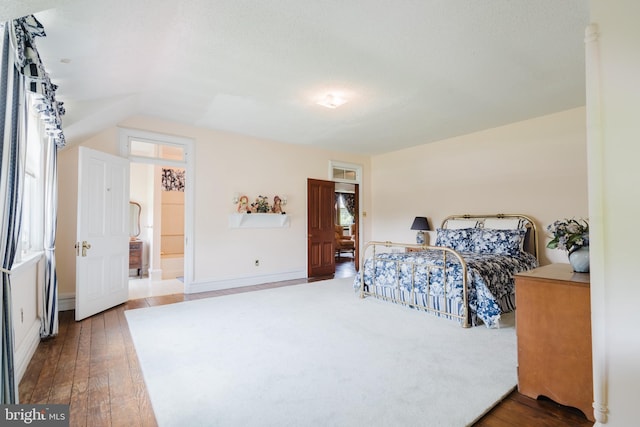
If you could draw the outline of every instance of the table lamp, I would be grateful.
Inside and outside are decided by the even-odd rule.
[[[418,230],[416,237],[416,243],[421,245],[425,243],[425,236],[424,231],[430,230],[428,221],[426,217],[415,217],[415,218],[411,226],[411,230]]]

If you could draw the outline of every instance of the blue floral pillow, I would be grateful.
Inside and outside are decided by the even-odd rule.
[[[520,229],[502,230],[494,229],[480,229],[476,236],[473,250],[478,253],[486,254],[507,255],[518,255],[522,250],[526,229]]]
[[[480,230],[475,228],[455,229],[439,229],[437,231],[436,241],[435,245],[447,247],[455,250],[459,252],[473,252],[474,248],[475,234]]]

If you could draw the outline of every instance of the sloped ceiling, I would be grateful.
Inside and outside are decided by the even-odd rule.
[[[53,82],[59,86],[57,97],[65,103],[64,132],[71,144],[138,113],[197,126],[230,131],[266,139],[367,154],[376,154],[436,141],[584,105],[584,30],[588,22],[588,2],[581,0],[428,0],[420,1],[346,0],[342,1],[144,0],[3,0],[0,15],[5,20],[33,12],[45,27],[48,37],[38,40],[38,48]],[[343,93],[349,101],[337,110],[316,105],[319,96],[331,90]]]

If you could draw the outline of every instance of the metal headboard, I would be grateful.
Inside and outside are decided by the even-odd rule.
[[[473,214],[451,215],[444,218],[441,224],[441,228],[446,228],[447,223],[449,220],[460,219],[477,219],[479,222],[479,227],[483,227],[483,220],[489,218],[495,218],[499,219],[510,218],[517,218],[523,221],[521,226],[525,227],[527,229],[527,233],[525,237],[524,247],[526,251],[534,255],[539,261],[538,250],[538,236],[536,224],[532,218],[528,216],[520,214],[504,214],[500,213],[498,214]]]

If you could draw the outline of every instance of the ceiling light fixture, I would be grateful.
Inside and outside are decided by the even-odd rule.
[[[329,108],[334,109],[346,103],[348,101],[344,97],[334,94],[328,94],[323,98],[316,104]]]

